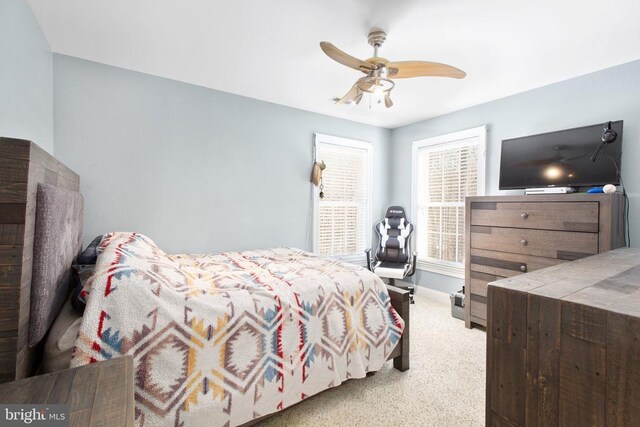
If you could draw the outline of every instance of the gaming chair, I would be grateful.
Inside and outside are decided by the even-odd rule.
[[[414,275],[416,267],[417,252],[411,252],[410,238],[414,228],[412,224],[407,220],[404,208],[400,206],[392,206],[387,209],[385,218],[374,226],[379,238],[377,249],[375,253],[375,258],[371,261],[371,249],[366,249],[367,268],[380,277],[389,279],[389,285],[395,285],[395,279],[403,279]],[[405,287],[410,291],[410,301],[414,304],[414,285]]]

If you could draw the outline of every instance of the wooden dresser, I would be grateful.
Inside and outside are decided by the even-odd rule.
[[[621,194],[580,194],[528,196],[487,196],[466,198],[465,223],[466,238],[465,267],[465,323],[468,328],[476,324],[487,326],[487,284],[496,280],[529,272],[624,246],[623,198]]]
[[[488,290],[486,426],[640,426],[640,300],[640,248],[622,248],[598,255],[492,283]]]

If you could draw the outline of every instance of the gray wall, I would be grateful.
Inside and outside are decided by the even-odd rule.
[[[56,156],[80,173],[85,203],[85,240],[107,230],[138,230],[151,236],[169,252],[205,252],[285,245],[311,249],[311,189],[308,178],[312,157],[312,133],[319,132],[374,142],[374,216],[382,216],[385,206],[396,203],[411,208],[411,143],[416,140],[488,124],[486,194],[503,194],[498,187],[500,141],[508,138],[620,119],[625,120],[623,177],[631,199],[631,230],[633,246],[640,246],[640,225],[634,220],[640,212],[640,170],[634,166],[640,158],[640,102],[636,96],[640,91],[640,60],[390,131],[64,56],[54,54],[55,122]],[[460,287],[462,280],[419,271],[413,281],[448,293]]]
[[[382,216],[389,195],[388,172],[390,131],[139,73],[56,54],[54,58],[55,116],[56,157],[80,174],[82,192],[85,198],[85,242],[105,231],[138,231],[148,235],[168,252],[210,252],[280,246],[290,246],[311,249],[312,187],[309,181],[312,159],[312,133],[317,132],[374,142],[374,216]]]
[[[391,202],[411,207],[411,146],[413,141],[488,124],[486,194],[522,194],[522,192],[507,192],[498,190],[500,143],[504,139],[620,119],[624,120],[623,153],[622,171],[623,180],[630,197],[630,224],[632,246],[640,247],[640,169],[637,165],[640,161],[640,60],[630,63],[544,87],[396,129],[392,130],[392,179]],[[420,271],[416,279],[419,284],[446,291],[454,290],[462,285],[461,280]]]
[[[32,140],[49,152],[53,153],[53,89],[52,52],[31,10],[25,0],[0,0],[0,136],[13,137]]]

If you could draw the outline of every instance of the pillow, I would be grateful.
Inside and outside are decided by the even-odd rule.
[[[100,235],[93,239],[81,254],[77,257],[76,262],[72,267],[72,279],[73,287],[71,299],[71,305],[79,314],[83,314],[86,306],[86,302],[89,292],[88,282],[93,273],[99,254],[98,248],[103,239],[104,235]]]
[[[92,278],[96,265],[97,260],[107,247],[117,248],[124,243],[130,244],[129,250],[151,253],[158,256],[167,256],[155,244],[151,239],[139,233],[121,232],[113,232],[96,237],[77,259],[77,263],[73,265],[71,270],[73,286],[71,301],[71,305],[75,311],[83,315],[86,305],[91,290]],[[80,261],[90,262],[88,264],[81,264]]]
[[[97,248],[100,244],[104,236],[102,235],[96,237],[78,257],[77,256],[76,264],[81,265],[91,265],[96,264],[97,258],[98,257]]]
[[[60,312],[54,321],[45,341],[42,368],[43,373],[47,373],[69,368],[72,353],[80,328],[82,317],[73,311],[71,304],[71,299],[67,299]]]
[[[83,314],[91,291],[92,279],[96,265],[97,260],[108,247],[117,250],[124,244],[128,245],[127,250],[132,253],[143,254],[147,256],[162,257],[168,257],[162,250],[158,248],[152,240],[146,236],[138,233],[124,232],[113,232],[96,237],[78,258],[77,261],[87,261],[91,264],[80,264],[80,262],[73,265],[71,270],[73,290],[72,289],[71,304],[78,314]]]
[[[71,305],[78,313],[83,314],[86,306],[86,302],[90,291],[90,279],[92,276],[96,265],[73,265],[72,270],[73,282],[74,286],[71,298]]]

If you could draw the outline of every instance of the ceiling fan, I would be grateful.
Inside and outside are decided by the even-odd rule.
[[[320,46],[324,53],[336,62],[364,73],[364,77],[359,78],[349,91],[341,98],[334,99],[336,104],[359,103],[365,93],[375,94],[384,97],[385,107],[390,108],[393,104],[389,94],[395,85],[393,79],[433,76],[438,77],[447,77],[460,79],[466,76],[465,72],[452,66],[435,62],[419,61],[407,61],[393,62],[378,56],[378,50],[386,39],[386,32],[379,30],[372,30],[368,36],[368,42],[374,49],[373,57],[362,61],[342,51],[329,42],[324,41],[320,42]],[[379,98],[378,102],[383,101]]]

